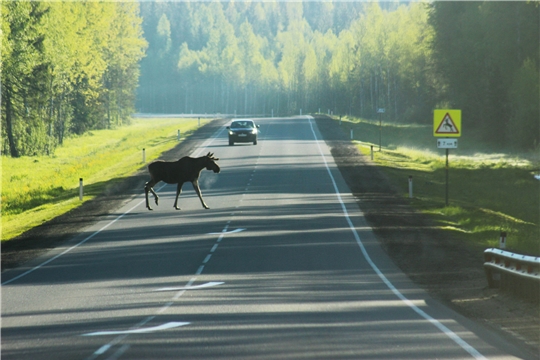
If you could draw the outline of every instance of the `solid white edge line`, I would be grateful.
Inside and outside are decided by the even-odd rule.
[[[389,281],[372,260],[364,246],[349,216],[348,212],[340,194],[339,190],[320,146],[319,140],[313,127],[311,116],[307,116],[311,130],[316,141],[319,151],[332,183],[336,194],[348,224],[359,247],[365,259],[378,276],[393,293],[409,307],[426,320],[435,326],[467,352],[476,359],[486,359],[483,355],[447,327],[416,306],[413,302],[408,299]]]

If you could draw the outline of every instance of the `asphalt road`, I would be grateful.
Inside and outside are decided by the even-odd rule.
[[[210,151],[220,158],[221,174],[204,171],[199,183],[209,210],[203,209],[190,184],[185,184],[179,203],[180,211],[173,210],[175,186],[166,186],[159,189],[160,203],[152,213],[144,208],[144,194],[126,201],[115,211],[74,237],[65,245],[22,267],[2,273],[2,359],[308,359],[408,359],[527,358],[526,354],[493,333],[444,307],[407,279],[381,249],[335,165],[313,121],[308,117],[262,119],[258,146],[244,143],[229,147],[224,127],[200,146],[191,156],[200,156]]]

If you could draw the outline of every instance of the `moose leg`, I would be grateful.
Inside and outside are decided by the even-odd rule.
[[[202,197],[202,196],[198,183],[198,181],[196,180],[192,182],[193,187],[197,194],[198,195],[203,207],[206,209],[210,209],[204,201]]]
[[[179,196],[181,193],[181,191],[183,183],[178,183],[177,188],[176,196],[174,204],[174,208],[177,210],[181,210],[177,206]]]
[[[152,181],[145,183],[145,194],[146,206],[148,210],[154,210],[150,207],[148,197],[148,192],[150,191],[153,195],[154,196],[156,205],[158,205],[158,200],[159,198],[152,187],[156,184]]]

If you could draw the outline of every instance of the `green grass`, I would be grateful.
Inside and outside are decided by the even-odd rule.
[[[437,149],[431,126],[395,126],[391,124],[382,124],[383,142],[382,152],[378,152],[378,122],[344,119],[341,126],[348,135],[353,128],[356,145],[364,155],[370,156],[370,146],[374,144],[374,160],[387,175],[403,196],[408,198],[408,178],[413,175],[413,198],[411,204],[433,218],[438,227],[452,233],[476,246],[497,247],[501,231],[507,231],[507,250],[525,254],[540,256],[540,181],[533,177],[540,171],[540,163],[537,153],[523,154],[498,153],[494,154],[476,151],[481,145],[472,138],[465,139],[466,135],[459,139],[459,148],[450,150],[449,165],[449,206],[445,205],[445,187],[446,183],[445,156],[444,150]]]
[[[165,151],[177,145],[177,130],[180,130],[183,139],[197,128],[199,122],[195,119],[134,119],[131,125],[112,130],[103,130],[93,131],[81,136],[67,139],[62,147],[58,148],[53,156],[44,156],[13,158],[2,156],[2,167],[1,240],[5,241],[66,212],[74,208],[104,192],[109,186],[133,174],[142,168],[142,149],[145,148],[146,163],[156,159]],[[83,202],[79,200],[79,178],[83,178],[84,188]]]

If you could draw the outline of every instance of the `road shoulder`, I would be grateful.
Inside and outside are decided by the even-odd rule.
[[[488,287],[483,268],[483,248],[470,246],[460,239],[438,229],[428,217],[418,212],[408,204],[407,199],[400,196],[377,166],[359,152],[340,129],[338,123],[325,116],[315,116],[316,123],[331,151],[336,163],[382,247],[395,263],[410,279],[429,292],[432,296],[466,317],[493,329],[518,346],[528,348],[532,354],[540,354],[540,311],[537,305],[521,300]]]

